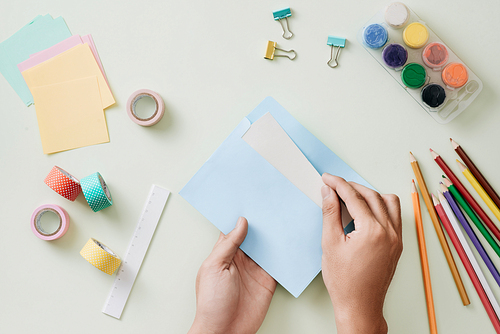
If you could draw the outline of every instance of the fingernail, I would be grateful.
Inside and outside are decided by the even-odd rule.
[[[236,228],[240,227],[243,222],[244,218],[243,217],[239,217],[236,225]]]
[[[330,196],[331,194],[331,188],[329,186],[325,185],[323,187],[322,185],[321,192],[323,199],[324,200]]]

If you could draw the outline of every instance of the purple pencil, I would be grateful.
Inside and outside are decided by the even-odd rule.
[[[500,287],[500,276],[496,268],[488,255],[485,251],[482,245],[474,232],[471,228],[465,217],[459,207],[454,198],[443,183],[441,183],[441,189],[443,194],[449,203],[452,209],[455,214],[471,240],[485,263],[492,274],[496,282]]]

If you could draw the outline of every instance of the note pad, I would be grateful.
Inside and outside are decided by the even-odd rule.
[[[307,166],[309,162],[319,175],[328,172],[372,188],[369,184],[299,123],[280,105],[273,98],[268,97],[243,120],[179,193],[220,230],[227,235],[233,228],[239,216],[247,217],[249,224],[248,235],[240,248],[294,296],[298,297],[321,270],[321,257],[322,211],[318,203],[320,199],[320,184],[316,178],[310,192],[308,183],[300,183],[293,175],[296,171],[283,169],[279,161],[285,159],[293,159],[298,161],[299,169],[305,168],[312,179],[316,177]],[[283,131],[298,150],[281,159],[270,152],[263,152],[252,138],[252,124],[264,123],[256,129],[265,134],[267,142],[271,145],[289,140],[283,136]],[[308,161],[297,158],[299,151]],[[295,149],[286,143],[287,149],[292,153]],[[271,126],[275,130],[263,129],[262,125]],[[281,139],[273,138],[269,133],[277,134]],[[258,141],[263,139],[262,134],[258,134]],[[276,122],[281,129],[276,130]]]

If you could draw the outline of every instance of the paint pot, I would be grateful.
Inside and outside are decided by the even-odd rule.
[[[428,106],[432,108],[437,108],[442,105],[446,98],[446,94],[445,90],[442,86],[438,84],[433,83],[427,85],[422,89],[421,94],[422,101]]]
[[[410,12],[407,6],[400,2],[395,2],[388,5],[385,10],[384,17],[387,24],[392,27],[397,29],[401,28],[407,24],[410,18]]]
[[[403,83],[406,87],[415,89],[421,87],[425,84],[427,77],[426,71],[424,67],[417,63],[411,63],[406,65],[401,72],[401,79]]]
[[[427,45],[424,49],[422,53],[422,58],[424,63],[429,67],[436,71],[438,71],[445,65],[448,60],[449,54],[447,48],[443,44],[436,42]]]
[[[403,39],[406,45],[411,48],[417,49],[422,47],[426,44],[429,37],[429,33],[426,27],[422,23],[418,22],[413,22],[404,29],[403,34]]]
[[[363,40],[365,45],[373,49],[377,49],[380,48],[386,44],[388,39],[388,33],[386,29],[382,25],[378,24],[372,24],[368,26],[363,30]]]
[[[385,47],[382,52],[382,58],[384,62],[387,66],[391,68],[396,69],[402,68],[405,64],[408,58],[408,52],[405,47],[400,44],[394,43],[396,44],[390,44]]]
[[[442,74],[442,79],[445,84],[452,89],[459,88],[463,86],[467,83],[468,79],[468,73],[466,68],[463,64],[459,63],[450,63],[443,69]]]

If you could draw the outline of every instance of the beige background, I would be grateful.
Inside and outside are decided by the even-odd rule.
[[[412,173],[408,156],[410,150],[416,155],[431,190],[436,190],[441,173],[427,151],[431,146],[458,172],[448,137],[460,142],[496,189],[500,190],[498,143],[500,118],[498,93],[500,40],[498,36],[500,4],[497,0],[473,2],[463,0],[413,1],[406,2],[483,80],[484,90],[470,108],[448,125],[439,125],[378,65],[356,40],[357,29],[388,2],[384,1],[151,1],[3,0],[0,12],[0,41],[4,40],[39,14],[63,15],[73,34],[92,34],[118,104],[106,111],[111,143],[50,155],[43,155],[34,107],[26,108],[1,75],[0,94],[2,117],[0,124],[0,154],[2,225],[0,244],[0,333],[185,333],[191,325],[195,311],[195,275],[217,239],[218,230],[177,194],[244,116],[267,96],[272,96],[298,120],[382,193],[397,193],[402,200],[404,227],[404,251],[386,300],[385,313],[392,333],[428,333],[428,322],[410,193]],[[90,236],[99,239],[119,254],[124,254],[150,187],[154,182],[173,191],[120,321],[100,313],[114,278],[92,268],[78,253]],[[424,219],[439,333],[493,333],[493,328],[462,265],[458,266],[473,304],[463,307],[429,218],[424,208]],[[320,274],[297,300],[279,286],[260,333],[335,333],[334,314]],[[99,170],[110,187],[115,205],[101,212],[92,213],[81,194],[74,204],[60,197],[42,182],[54,164],[81,178]],[[49,243],[36,238],[28,226],[33,209],[44,203],[60,204],[71,216],[71,228],[63,238]],[[151,129],[132,124],[125,112],[125,102],[130,94],[141,87],[159,92],[167,105],[164,119]],[[330,50],[325,41],[329,34],[347,37],[348,42],[340,57],[340,66],[333,70],[326,66]],[[282,58],[269,61],[262,58],[267,40],[277,41],[280,47],[296,49],[298,56],[294,62]],[[272,19],[272,11],[287,6],[292,7],[291,30],[297,35],[288,41],[281,38],[281,27]],[[487,271],[486,275],[496,296],[500,298],[500,289]],[[497,266],[499,258],[486,247]]]

